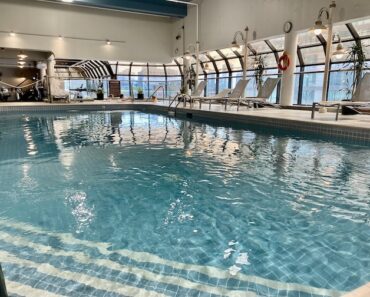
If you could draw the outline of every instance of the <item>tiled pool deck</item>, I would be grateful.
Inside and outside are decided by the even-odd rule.
[[[244,107],[238,112],[235,106],[228,107],[227,112],[222,105],[213,105],[210,111],[207,105],[203,105],[201,109],[197,106],[190,108],[189,104],[185,108],[181,102],[177,111],[177,115],[182,116],[186,116],[190,114],[194,119],[199,118],[206,119],[219,120],[280,128],[314,134],[325,135],[331,138],[346,139],[360,143],[370,144],[370,115],[366,115],[340,116],[339,121],[335,121],[335,113],[329,112],[324,114],[316,113],[315,119],[311,120],[311,111],[271,108],[249,109]],[[0,103],[0,112],[52,111],[71,110],[107,110],[134,109],[166,113],[168,112],[168,101],[159,103],[145,102],[137,102],[117,100],[103,100],[105,101],[84,102],[82,103],[78,102],[66,104],[32,103]]]

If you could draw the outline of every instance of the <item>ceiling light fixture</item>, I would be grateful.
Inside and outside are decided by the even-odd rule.
[[[23,60],[27,58],[28,56],[21,51],[17,56],[19,59]]]

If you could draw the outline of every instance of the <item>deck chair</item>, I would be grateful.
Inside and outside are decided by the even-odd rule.
[[[260,105],[259,104],[263,105],[267,105],[267,100],[270,98],[281,79],[279,78],[267,78],[262,87],[258,91],[257,97],[251,97],[241,98],[238,102],[238,107],[237,109],[238,111],[241,104],[245,105],[249,108],[250,108],[252,103],[256,106]]]
[[[208,102],[209,104],[209,108],[211,108],[211,104],[215,102],[218,103],[224,103],[225,105],[225,111],[227,108],[227,104],[229,100],[234,100],[238,99],[244,95],[245,88],[246,88],[249,82],[249,79],[245,80],[240,79],[242,80],[239,80],[235,87],[235,88],[230,91],[230,89],[226,89],[221,92],[215,96],[211,97],[200,97],[195,99],[200,102],[200,106],[202,102]]]
[[[225,89],[213,96],[207,97],[196,97],[192,96],[191,99],[193,103],[195,102],[199,102],[199,108],[201,108],[203,102],[208,102],[211,107],[212,100],[213,101],[221,100],[228,97],[229,95],[233,90],[234,89]]]
[[[339,117],[339,113],[342,107],[363,107],[370,106],[370,73],[366,73],[361,80],[358,85],[355,91],[351,100],[335,101],[330,101],[314,102],[312,105],[312,109],[311,118],[314,119],[316,107],[336,107],[336,116],[335,120],[337,121]]]
[[[207,84],[207,81],[201,81],[198,85],[196,89],[194,91],[192,95],[192,96],[197,97],[203,96],[202,95],[203,93]]]

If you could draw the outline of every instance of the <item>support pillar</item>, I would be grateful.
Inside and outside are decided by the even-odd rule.
[[[47,68],[46,73],[47,71],[48,84],[48,88],[49,102],[52,102],[52,98],[54,90],[55,90],[55,59],[54,55],[51,55],[47,60]]]
[[[294,84],[295,80],[294,73],[296,68],[297,62],[297,55],[298,35],[296,31],[294,31],[285,34],[285,43],[284,48],[286,53],[290,59],[290,66],[287,70],[283,72],[281,83],[280,104],[282,106],[289,106],[293,105],[294,89]]]

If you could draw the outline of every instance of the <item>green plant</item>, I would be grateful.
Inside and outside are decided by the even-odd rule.
[[[263,77],[265,70],[265,57],[261,55],[259,56],[256,55],[255,57],[254,68],[254,73],[255,81],[257,88],[257,90],[260,90],[262,88],[263,82]]]
[[[349,70],[347,73],[347,86],[349,86],[345,89],[347,98],[352,98],[356,90],[356,89],[362,78],[364,69],[367,65],[366,62],[366,58],[361,41],[358,41],[351,46],[348,50],[348,53],[346,59],[347,63],[343,67],[344,69]]]
[[[138,88],[138,94],[142,95],[143,93],[143,89],[142,88]]]

